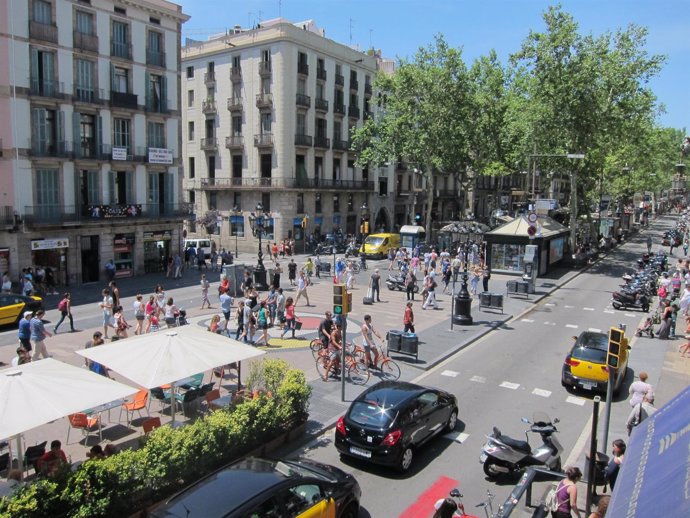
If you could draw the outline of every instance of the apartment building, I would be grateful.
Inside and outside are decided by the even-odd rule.
[[[51,268],[62,286],[103,280],[103,265],[114,259],[117,278],[162,270],[169,257],[180,251],[182,219],[191,212],[181,201],[179,61],[181,26],[187,19],[178,5],[164,0],[32,0],[0,2],[0,115],[4,123],[0,127],[0,268],[16,278],[23,267],[40,265]]]
[[[205,41],[188,40],[182,49],[182,100],[184,179],[185,199],[195,207],[195,221],[188,224],[189,236],[210,236],[219,248],[255,252],[257,245],[251,231],[250,218],[259,205],[267,214],[264,237],[271,242],[293,237],[300,249],[306,236],[319,236],[336,231],[351,234],[388,230],[393,226],[393,167],[361,168],[355,166],[355,155],[349,151],[349,132],[373,115],[375,100],[372,86],[379,58],[372,52],[364,53],[326,38],[323,31],[311,21],[296,23],[275,19],[248,30],[239,27]]]

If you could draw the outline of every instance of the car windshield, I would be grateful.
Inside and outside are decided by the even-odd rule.
[[[572,357],[579,360],[595,363],[599,363],[603,364],[607,362],[606,361],[607,352],[608,351],[593,347],[578,347],[573,348]]]
[[[349,416],[352,421],[360,425],[364,426],[380,428],[388,428],[395,419],[397,414],[393,409],[379,406],[376,402],[368,401],[357,401],[353,403]]]
[[[373,246],[377,246],[381,245],[384,241],[384,238],[380,237],[370,237],[372,236],[365,238],[365,244]]]

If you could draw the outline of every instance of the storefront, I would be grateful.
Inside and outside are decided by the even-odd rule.
[[[165,272],[166,270],[168,261],[171,256],[171,232],[167,230],[144,232],[143,236],[144,246],[144,273],[150,273]]]
[[[10,252],[9,248],[0,248],[0,275],[10,271]]]
[[[52,272],[56,285],[67,285],[67,254],[69,247],[69,239],[65,237],[58,238],[31,240],[31,263],[33,267],[41,266],[47,271],[49,268]]]
[[[134,257],[135,234],[116,234],[113,241],[113,250],[114,262],[116,269],[115,277],[118,278],[130,277],[134,275],[134,265],[133,261]]]
[[[522,274],[524,270],[524,258],[527,245],[534,245],[538,246],[539,275],[543,275],[555,267],[563,258],[567,251],[569,230],[551,218],[544,216],[539,216],[536,225],[536,234],[530,238],[529,231],[530,225],[525,217],[517,218],[485,234],[487,258],[492,271],[507,273]]]

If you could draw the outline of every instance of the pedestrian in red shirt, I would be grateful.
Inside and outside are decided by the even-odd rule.
[[[414,317],[412,307],[412,302],[408,301],[405,308],[403,320],[404,326],[404,332],[415,333],[414,321]]]
[[[60,468],[68,463],[65,453],[61,450],[61,443],[58,439],[51,442],[51,447],[49,451],[43,454],[36,463],[38,471],[49,476],[56,474]]]

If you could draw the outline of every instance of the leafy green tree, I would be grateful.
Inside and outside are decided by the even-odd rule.
[[[352,147],[358,154],[357,165],[378,164],[400,159],[420,170],[426,180],[426,208],[425,223],[427,235],[431,233],[431,212],[433,204],[433,174],[460,174],[464,179],[470,159],[470,137],[468,128],[470,124],[472,92],[466,65],[462,59],[460,50],[449,47],[442,36],[437,36],[434,45],[419,49],[413,60],[400,60],[394,75],[378,74],[374,85],[376,89],[384,94],[385,101],[378,114],[352,133]]]
[[[581,194],[584,202],[591,200],[601,182],[607,159],[625,138],[625,131],[654,119],[656,98],[647,85],[648,80],[658,73],[664,61],[662,56],[649,56],[645,49],[647,30],[634,25],[613,33],[607,32],[598,37],[590,35],[582,36],[578,33],[578,26],[572,16],[562,11],[560,6],[551,6],[544,14],[546,29],[542,32],[531,31],[523,43],[521,50],[511,58],[514,64],[525,69],[529,74],[528,89],[532,140],[539,153],[585,153],[585,159],[572,161],[570,165],[571,173],[571,237],[573,247],[579,206],[578,198]],[[544,160],[539,162],[540,169],[562,169],[564,159]],[[590,193],[589,199],[583,193]]]

